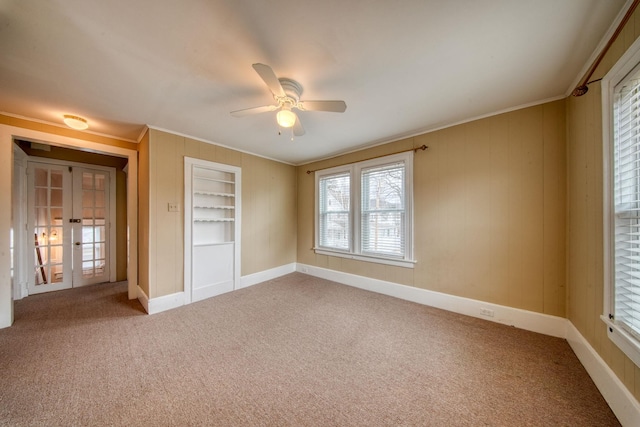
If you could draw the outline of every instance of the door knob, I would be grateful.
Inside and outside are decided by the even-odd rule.
[[[75,245],[78,246],[82,243],[79,242],[75,242]]]

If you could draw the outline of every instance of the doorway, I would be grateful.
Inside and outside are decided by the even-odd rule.
[[[0,124],[0,148],[2,152],[0,174],[3,178],[0,182],[0,199],[5,209],[0,209],[0,233],[7,244],[0,257],[0,315],[0,328],[10,327],[13,322],[13,301],[27,295],[26,283],[29,267],[26,263],[28,242],[26,224],[16,222],[20,215],[12,215],[20,206],[15,200],[26,200],[26,193],[17,188],[15,177],[22,168],[20,150],[13,150],[15,140],[25,140],[42,143],[47,145],[81,151],[85,153],[98,153],[123,158],[127,163],[125,178],[122,184],[126,190],[126,210],[122,221],[117,222],[125,227],[123,249],[118,251],[118,256],[123,253],[125,274],[128,285],[128,299],[138,298],[139,289],[138,283],[138,151],[134,145],[103,143],[66,136],[58,133],[53,133],[5,124]]]
[[[109,191],[115,181],[115,169],[88,165],[80,165],[62,161],[35,160],[31,158],[27,163],[27,234],[34,237],[28,240],[28,263],[32,272],[28,278],[28,293],[33,294],[112,281],[110,273],[112,262],[110,255],[111,242],[115,237],[115,225],[112,221],[112,209],[115,204],[115,192]]]

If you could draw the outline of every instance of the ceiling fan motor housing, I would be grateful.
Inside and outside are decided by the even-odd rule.
[[[288,104],[292,107],[296,107],[300,99],[302,92],[302,86],[297,82],[291,79],[285,78],[278,78],[279,81],[285,93],[285,97],[275,97],[281,106],[287,104]]]

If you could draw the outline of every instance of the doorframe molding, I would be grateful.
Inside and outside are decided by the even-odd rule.
[[[127,189],[127,217],[129,241],[129,261],[127,266],[128,294],[129,299],[137,299],[138,271],[138,154],[137,150],[130,149],[39,131],[8,125],[0,124],[0,189],[0,205],[11,207],[12,188],[13,140],[19,138],[41,142],[51,145],[123,157],[128,159]],[[0,263],[0,328],[11,326],[13,322],[13,308],[10,247],[11,209],[0,209]]]
[[[26,250],[27,234],[27,220],[26,203],[20,203],[21,200],[27,200],[27,164],[29,156],[17,145],[14,144],[12,148],[13,157],[12,186],[12,197],[11,201],[12,205],[13,224],[16,225],[13,234],[13,249],[14,253],[21,253]],[[17,257],[14,259],[13,272],[13,284],[12,294],[14,300],[19,300],[28,295],[28,276],[26,275],[28,270],[27,257]]]

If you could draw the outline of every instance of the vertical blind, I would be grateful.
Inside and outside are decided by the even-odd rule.
[[[349,171],[320,178],[319,183],[319,244],[323,247],[344,250],[351,250],[350,237],[351,233],[350,214],[350,176]]]
[[[361,174],[361,244],[362,252],[366,253],[396,257],[403,257],[405,252],[405,203],[404,198],[405,170],[403,161],[391,164],[362,169]]]
[[[614,173],[614,189],[615,277],[614,314],[616,322],[633,335],[640,339],[640,134],[640,78],[626,80],[615,89],[614,116],[614,147],[613,151]]]

